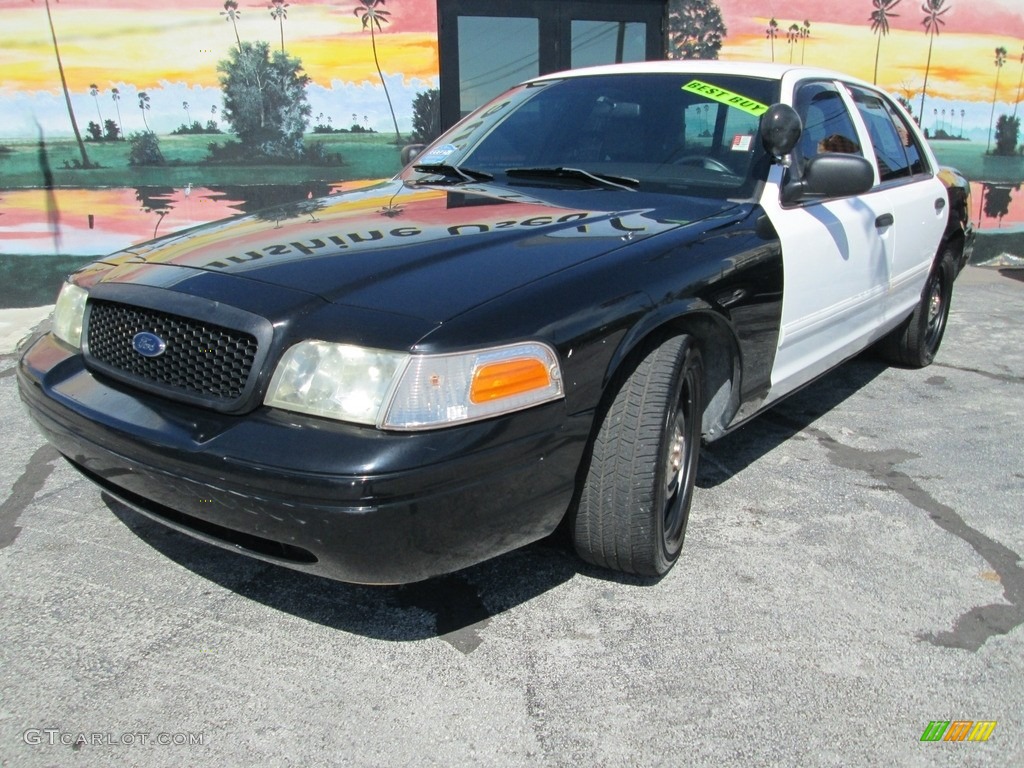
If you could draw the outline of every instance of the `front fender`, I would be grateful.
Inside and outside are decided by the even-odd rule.
[[[740,407],[743,377],[742,356],[735,326],[727,314],[701,298],[691,297],[670,304],[663,305],[645,316],[623,337],[610,360],[606,371],[603,389],[613,395],[615,387],[611,385],[617,376],[627,373],[634,352],[649,338],[659,333],[674,332],[690,334],[695,338],[704,363],[705,409],[701,434],[710,441],[722,435]]]

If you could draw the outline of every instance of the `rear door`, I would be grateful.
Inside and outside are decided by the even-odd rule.
[[[936,178],[930,155],[902,112],[884,95],[860,86],[850,85],[848,89],[870,138],[879,178],[878,189],[888,196],[893,213],[891,267],[887,314],[897,319],[903,318],[917,304],[946,226],[949,213],[948,198],[944,185]]]

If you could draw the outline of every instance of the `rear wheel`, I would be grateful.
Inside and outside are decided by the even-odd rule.
[[[932,363],[941,343],[947,322],[956,270],[953,252],[947,248],[933,266],[926,283],[919,303],[910,316],[881,342],[880,351],[885,358],[897,364],[917,368],[926,367]]]
[[[681,552],[691,503],[699,455],[703,401],[703,367],[700,353],[691,335],[675,335],[645,346],[603,413],[573,522],[574,545],[582,558],[597,565],[645,576],[661,576],[671,568]]]

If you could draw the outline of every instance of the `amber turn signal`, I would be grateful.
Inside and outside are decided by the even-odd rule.
[[[474,373],[470,391],[470,400],[474,403],[482,403],[518,395],[547,387],[551,384],[548,368],[544,361],[534,358],[514,358],[485,364],[479,367]]]

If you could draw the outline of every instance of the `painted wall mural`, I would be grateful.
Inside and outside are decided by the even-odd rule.
[[[148,238],[227,215],[361,185],[398,170],[400,145],[428,136],[436,113],[439,75],[437,0],[180,0],[169,6],[146,0],[3,0],[0,30],[0,285],[0,306],[23,306],[40,300],[29,277],[37,271],[59,269]],[[1024,238],[1021,89],[1024,84],[1024,4],[1017,0],[890,0],[671,0],[669,55],[829,66],[875,82],[899,97],[927,131],[941,160],[959,166],[975,182],[977,221],[983,230]]]

